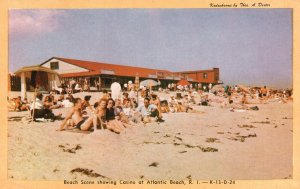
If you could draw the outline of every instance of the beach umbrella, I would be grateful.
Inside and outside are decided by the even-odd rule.
[[[211,90],[213,92],[224,92],[224,87],[222,85],[218,84],[219,85],[214,85]]]
[[[146,79],[148,80],[145,80],[141,82],[140,81],[140,86],[150,87],[150,88],[154,86],[157,86],[158,84],[159,83],[151,79]]]
[[[115,82],[111,84],[111,97],[115,100],[119,98],[120,98],[121,92],[121,85],[119,83]]]
[[[190,85],[190,83],[186,80],[183,79],[181,80],[177,83],[177,85],[186,86]]]
[[[237,86],[243,91],[247,93],[250,93],[250,90],[248,89],[249,88],[243,85],[239,84]]]

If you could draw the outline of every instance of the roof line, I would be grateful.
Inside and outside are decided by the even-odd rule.
[[[173,72],[176,73],[188,73],[199,72],[203,72],[214,71],[214,69],[210,69],[208,70],[197,70],[189,71],[185,71]]]
[[[73,59],[67,58],[57,57],[53,57],[51,58],[45,62],[43,63],[41,64],[43,64],[50,60],[54,58],[58,59],[62,61],[64,61],[73,65],[75,64],[73,64],[65,60],[81,61],[89,63],[102,64],[110,65],[121,66],[133,68],[137,68],[148,69],[158,71],[163,71],[172,72],[168,70],[156,69],[150,68],[140,67],[134,66],[122,65],[118,64],[106,63],[101,62],[89,61],[85,60]],[[87,67],[81,67],[83,68],[90,70],[91,69],[85,68]],[[96,70],[91,70],[93,71],[94,71]],[[76,66],[77,66],[79,65],[75,65]],[[82,66],[80,66],[78,67],[80,67]]]
[[[58,59],[58,60],[66,62],[66,61],[65,60],[61,60],[65,58],[55,57],[51,57],[51,58],[47,60],[40,64],[40,66],[41,66],[49,61],[53,59]],[[73,64],[74,63],[67,62],[68,63],[73,65],[79,67],[86,69],[90,71],[97,71],[95,70],[94,70],[81,66]],[[81,61],[80,59],[79,61]]]

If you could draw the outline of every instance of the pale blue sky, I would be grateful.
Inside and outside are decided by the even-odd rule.
[[[233,84],[238,83],[264,85],[280,87],[292,87],[292,9],[286,9],[113,9],[51,10],[10,10],[9,63],[9,69],[12,73],[23,66],[39,64],[54,56],[135,66],[164,69],[175,71],[210,69],[214,67],[220,68],[220,79],[226,83]]]

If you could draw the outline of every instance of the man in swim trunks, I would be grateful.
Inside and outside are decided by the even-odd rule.
[[[64,130],[66,125],[67,125],[67,128],[75,128],[86,131],[87,130],[91,128],[92,125],[93,127],[93,116],[91,116],[88,118],[84,118],[82,115],[82,100],[79,98],[75,98],[75,101],[74,106],[69,113],[65,118],[57,131],[61,131]]]

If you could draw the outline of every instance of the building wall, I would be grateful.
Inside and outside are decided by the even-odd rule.
[[[182,74],[186,79],[190,78],[194,80],[197,80],[203,83],[217,83],[219,79],[219,68],[214,68],[211,70],[198,71],[182,72]],[[204,78],[204,74],[208,75],[206,76],[208,77]]]
[[[53,62],[58,62],[59,66],[59,69],[55,70],[53,70],[60,74],[70,73],[74,73],[81,72],[90,71],[88,70],[74,65],[55,59],[55,58],[50,60],[41,66],[45,67],[50,68],[50,63]]]

